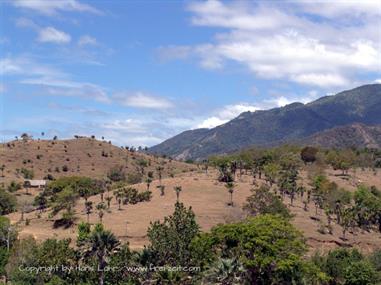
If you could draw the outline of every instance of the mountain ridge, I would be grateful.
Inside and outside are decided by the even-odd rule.
[[[323,131],[337,127],[358,123],[368,125],[377,125],[381,123],[381,99],[381,84],[368,84],[349,90],[343,91],[334,95],[322,97],[312,102],[305,104],[297,102],[282,107],[259,111],[242,113],[230,121],[224,124],[211,129],[199,129],[186,131],[150,148],[151,153],[168,155],[178,159],[195,159],[199,160],[215,154],[222,154],[236,151],[249,146],[267,146],[279,142],[289,142],[298,141]]]

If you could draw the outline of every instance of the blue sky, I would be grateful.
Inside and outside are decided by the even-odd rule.
[[[367,83],[381,82],[381,2],[377,1],[313,1],[153,1],[131,1],[23,0],[5,1],[0,2],[1,15],[0,29],[0,57],[1,135],[4,142],[26,131],[37,138],[43,131],[46,137],[70,138],[77,134],[103,136],[117,145],[154,145],[184,130],[202,127],[212,127],[226,122],[243,112],[277,107],[296,101],[306,103],[326,94],[331,94]]]

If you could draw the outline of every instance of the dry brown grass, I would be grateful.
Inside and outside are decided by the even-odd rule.
[[[163,178],[163,183],[166,187],[165,196],[160,196],[159,190],[155,187],[159,184],[157,180],[152,183],[153,199],[149,202],[144,202],[134,205],[124,205],[120,212],[115,200],[112,200],[111,211],[105,214],[103,219],[105,227],[111,230],[121,239],[129,242],[132,248],[140,248],[147,244],[146,232],[150,222],[156,220],[160,220],[173,212],[176,197],[173,187],[180,184],[183,190],[180,195],[180,200],[187,206],[191,206],[195,212],[197,221],[203,231],[208,231],[212,227],[220,223],[235,221],[241,219],[246,215],[240,210],[250,192],[252,179],[247,175],[237,180],[237,187],[234,193],[234,207],[227,206],[229,195],[223,184],[216,182],[217,171],[213,170],[207,175],[199,171],[183,173],[174,178]],[[326,223],[326,218],[323,212],[315,216],[315,209],[311,201],[308,211],[304,211],[301,199],[298,197],[292,207],[288,198],[284,202],[295,216],[292,222],[297,228],[303,232],[311,248],[311,252],[317,249],[324,251],[339,246],[353,246],[365,251],[369,251],[381,245],[381,234],[376,232],[367,232],[359,231],[352,233],[347,233],[347,240],[343,241],[340,237],[342,236],[341,226],[333,224],[333,235],[318,233],[320,223]],[[20,225],[21,236],[32,235],[39,240],[51,237],[65,238],[69,237],[75,240],[76,234],[76,227],[68,229],[53,229],[53,221],[48,218],[48,214],[44,213],[40,219],[36,219],[36,212],[25,215],[31,220],[30,226]],[[87,220],[84,210],[84,201],[80,200],[77,204],[76,209],[78,219],[76,223]],[[368,171],[357,172],[358,178],[364,181],[373,174]],[[381,188],[381,179],[377,176],[371,176],[370,184]],[[351,180],[342,180],[339,185],[350,190]],[[90,215],[90,223],[99,222],[96,210]],[[15,213],[10,216],[13,222],[19,221],[20,213]],[[91,197],[95,204],[100,201],[100,195]],[[135,187],[140,190],[145,190],[145,184],[139,184]],[[303,181],[308,185],[306,175],[302,173]],[[327,172],[330,178],[335,174],[332,170]],[[313,219],[318,218],[321,222]]]
[[[89,138],[79,138],[81,139],[63,140],[43,140],[39,141],[33,140],[25,142],[20,140],[0,145],[0,162],[5,165],[4,176],[0,181],[6,185],[12,180],[19,181],[24,181],[23,176],[16,171],[23,168],[33,170],[35,179],[41,179],[49,174],[56,178],[63,176],[86,176],[96,178],[104,178],[111,167],[118,166],[122,166],[126,173],[135,173],[139,171],[137,162],[140,158],[150,162],[150,166],[146,168],[146,171],[154,171],[158,165],[164,164],[163,176],[167,176],[171,173],[177,174],[184,171],[188,171],[195,167],[188,164],[161,158],[156,158],[152,156],[141,153],[133,153],[119,147],[112,145],[105,141],[100,141]],[[65,164],[68,168],[67,173],[61,170]],[[102,156],[103,151],[108,157]]]

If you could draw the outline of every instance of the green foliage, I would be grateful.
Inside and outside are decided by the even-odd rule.
[[[0,188],[0,215],[5,215],[13,212],[16,210],[17,202],[16,197],[6,191],[2,188]]]
[[[34,174],[33,170],[28,169],[24,168],[23,169],[22,167],[20,171],[24,178],[25,179],[32,179],[34,178]]]
[[[124,181],[126,178],[125,173],[123,169],[123,166],[115,166],[108,171],[107,176],[110,180],[116,182],[120,181]]]
[[[354,203],[355,201],[354,209],[357,214],[357,221],[360,226],[368,228],[373,225],[378,224],[380,232],[381,230],[381,198],[376,195],[369,189],[363,186],[360,186],[354,195]]]
[[[159,265],[176,265],[180,264],[184,266],[190,265],[191,255],[190,245],[192,240],[199,232],[199,227],[195,219],[195,215],[191,208],[187,209],[185,207],[182,203],[176,203],[174,212],[171,216],[165,217],[163,222],[158,221],[151,223],[148,229],[147,234],[150,244],[149,248],[153,253],[155,257],[155,263]]]
[[[367,262],[363,260],[361,261],[353,262],[346,268],[344,276],[345,280],[345,285],[364,285],[375,284],[376,277],[376,273],[373,267]]]
[[[83,244],[88,238],[90,234],[91,230],[90,228],[90,224],[89,223],[81,222],[78,226],[77,247]]]
[[[246,282],[253,284],[287,284],[292,282],[296,282],[302,278],[303,264],[302,255],[306,252],[306,247],[302,235],[290,223],[279,216],[267,215],[261,215],[239,223],[222,225],[213,228],[210,234],[213,244],[214,251],[223,257],[238,258],[244,267],[246,272],[245,276]]]
[[[127,183],[130,184],[134,184],[141,183],[142,181],[143,175],[140,173],[128,173],[127,176]]]
[[[315,162],[317,158],[316,156],[319,150],[315,147],[311,147],[307,146],[308,147],[304,147],[301,151],[301,159],[302,159],[304,163],[311,163]]]
[[[8,191],[11,192],[16,192],[16,191],[21,189],[22,187],[21,183],[15,182],[16,181],[11,181],[11,182],[7,188]]]
[[[279,197],[271,192],[269,186],[263,185],[257,189],[253,189],[252,192],[253,194],[247,198],[244,208],[250,215],[255,216],[261,214],[272,214],[276,215],[277,214],[287,219],[291,219],[291,213],[279,198]]]
[[[339,248],[329,252],[327,255],[323,256],[324,255],[315,254],[312,259],[312,263],[326,273],[330,280],[330,284],[357,285],[366,285],[375,284],[376,280],[377,280],[376,267],[369,261],[356,249],[351,249]]]

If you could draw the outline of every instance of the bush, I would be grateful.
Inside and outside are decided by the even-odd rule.
[[[287,219],[291,218],[291,214],[287,208],[280,199],[276,195],[271,192],[269,186],[262,185],[260,188],[252,190],[253,194],[247,198],[247,202],[244,206],[244,209],[254,216],[261,214],[278,214]]]
[[[24,179],[32,179],[34,178],[34,174],[33,170],[25,169],[27,168],[22,168],[21,171],[22,176],[23,174]]]
[[[125,173],[122,166],[116,166],[112,168],[111,168],[108,173],[107,176],[110,180],[115,182],[120,181],[126,180],[125,179]]]
[[[142,175],[139,173],[129,173],[127,176],[127,183],[130,184],[134,184],[141,183],[142,181]]]
[[[17,202],[16,198],[11,194],[5,191],[4,189],[0,188],[0,215],[6,215],[16,210]]]
[[[20,189],[22,188],[21,183],[18,183],[14,181],[11,181],[11,182],[7,189],[10,192],[15,192]]]

